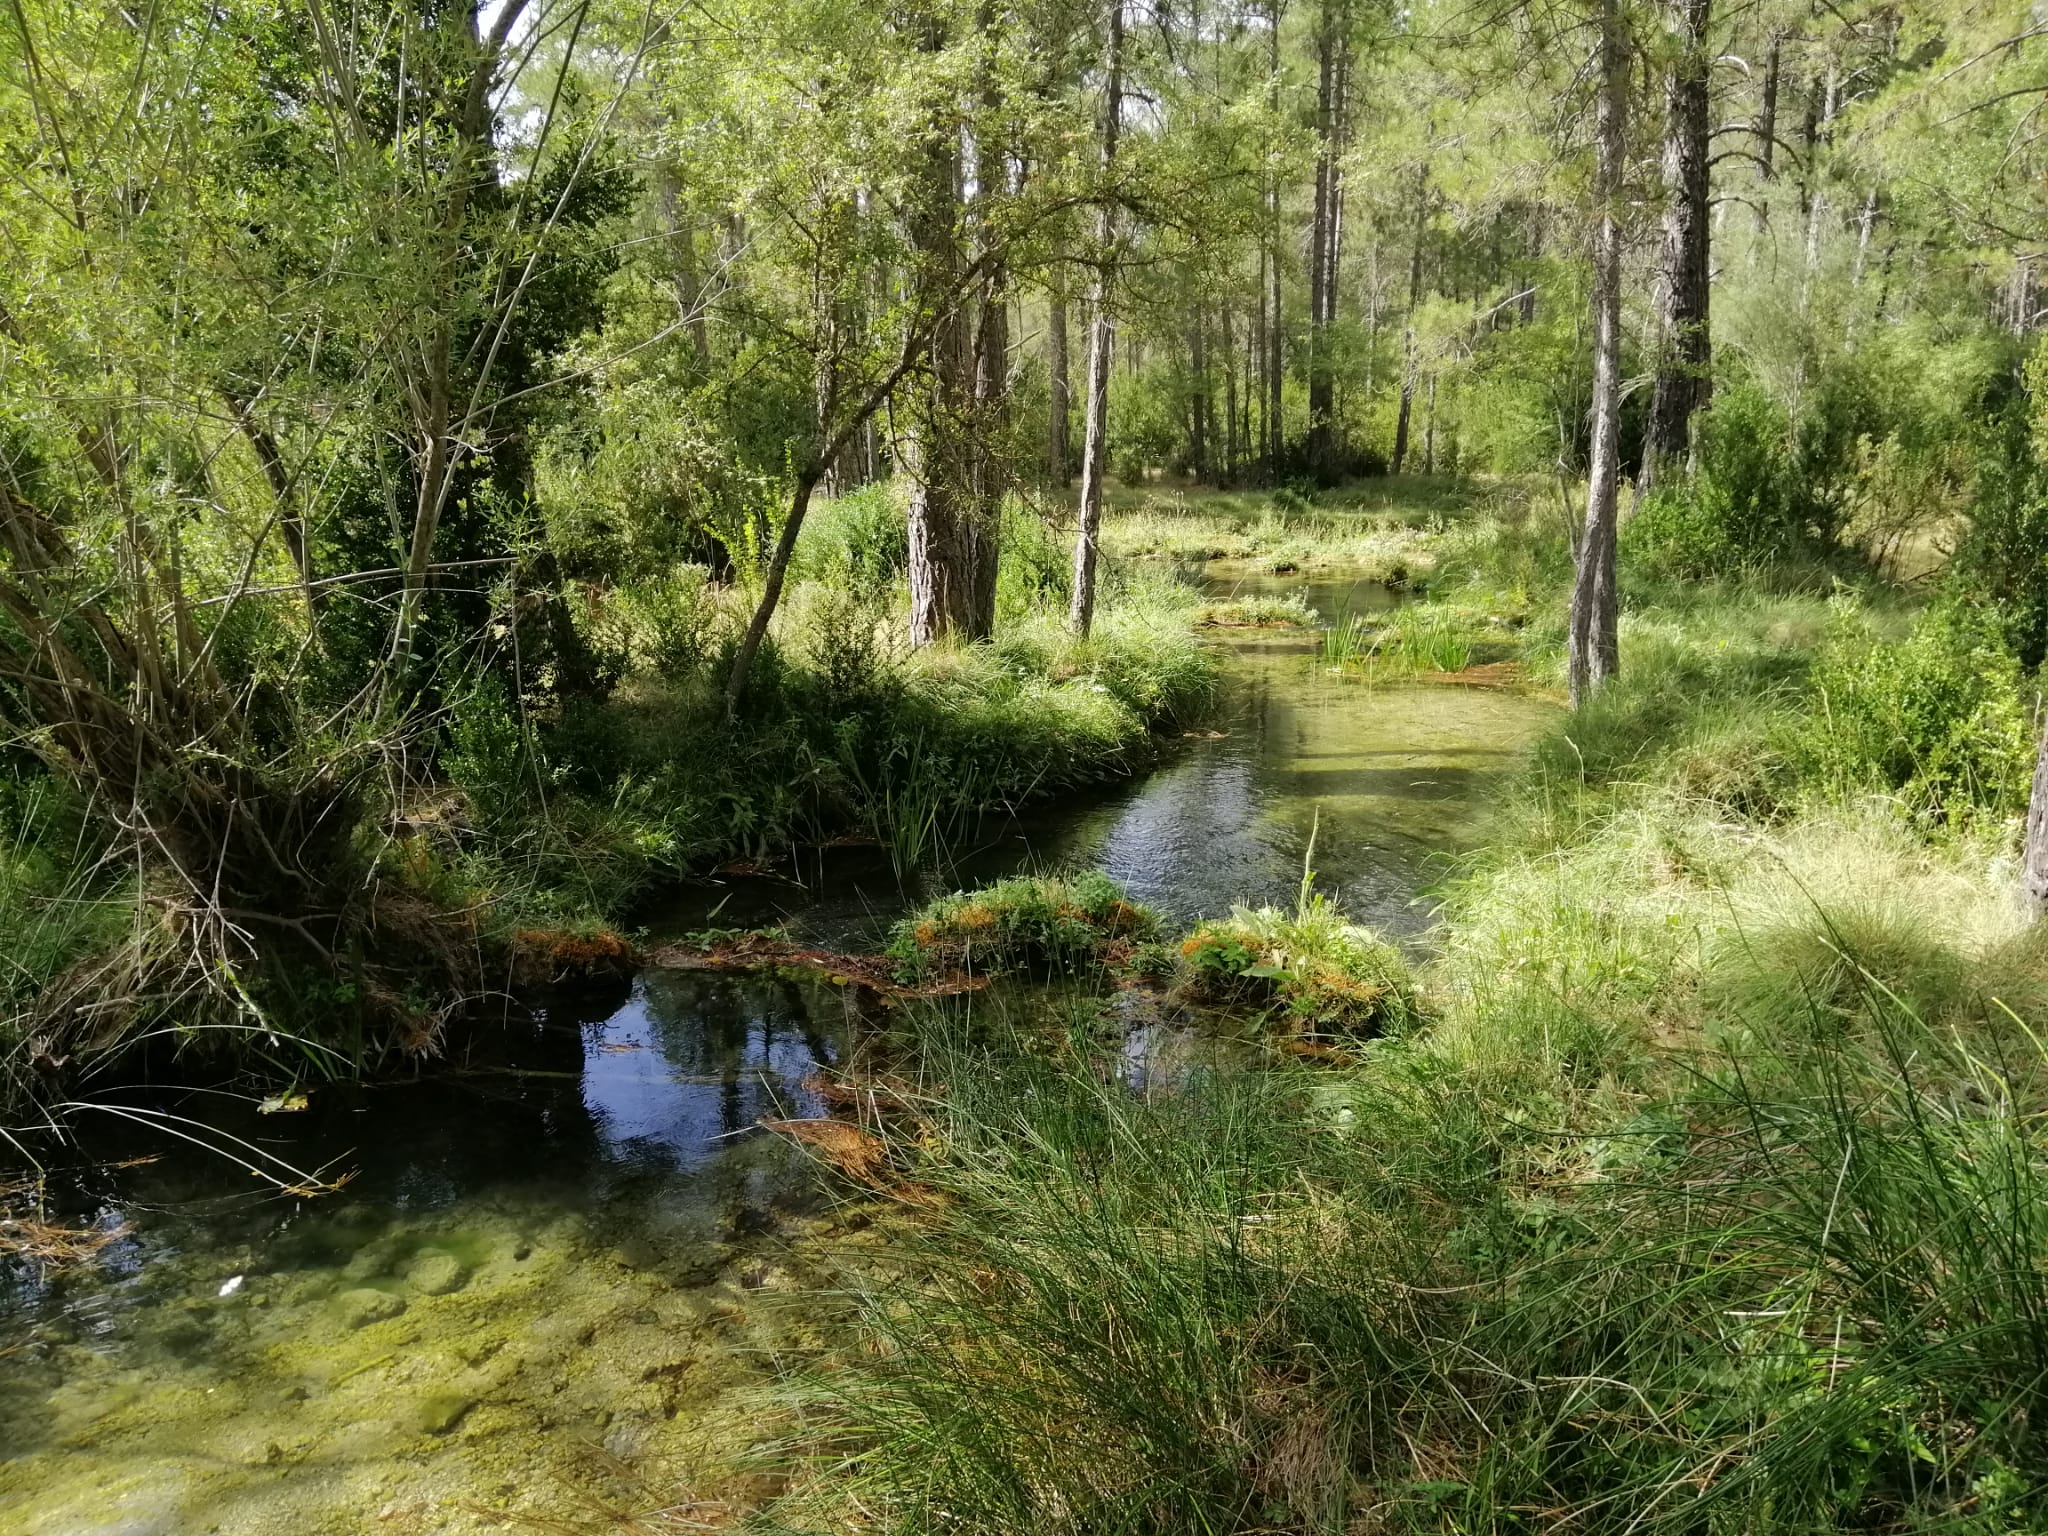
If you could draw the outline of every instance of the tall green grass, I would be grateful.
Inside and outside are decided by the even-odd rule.
[[[1464,671],[1475,659],[1472,621],[1435,605],[1399,608],[1370,618],[1357,614],[1341,613],[1324,633],[1323,656],[1326,665],[1359,669],[1377,677]]]
[[[1353,1072],[1200,1072],[1163,1091],[1135,1092],[1075,1034],[1064,1054],[1022,1050],[938,1014],[917,1021],[919,1056],[946,1088],[899,1153],[945,1212],[859,1301],[869,1346],[826,1383],[842,1477],[811,1493],[814,1519],[850,1498],[876,1530],[1044,1532],[2028,1529],[2047,1515],[2035,1427],[2048,1401],[2048,1172],[2038,1131],[2043,1052],[2017,1024],[1956,1045],[1866,977],[1868,1034],[1851,1042],[1820,1026],[1762,1050],[1717,1053],[1595,1127],[1399,1044]]]
[[[1542,743],[1483,850],[1447,880],[1435,952],[1412,979],[1419,1021],[1330,1065],[1134,1073],[1088,1029],[1006,1041],[986,1015],[915,1014],[907,1050],[944,1089],[901,1127],[897,1158],[925,1192],[927,1218],[902,1264],[857,1286],[862,1350],[821,1388],[819,1446],[835,1470],[791,1500],[790,1518],[905,1532],[1779,1532],[2048,1530],[2048,1049],[2048,939],[2019,900],[2009,819],[2017,718],[2012,673],[1972,630],[1873,586],[1832,600],[1800,583],[1682,588],[1637,580],[1623,621],[1624,674]],[[1525,653],[1538,680],[1556,674],[1563,635],[1554,615],[1530,622]],[[1468,551],[1472,583],[1548,566]]]

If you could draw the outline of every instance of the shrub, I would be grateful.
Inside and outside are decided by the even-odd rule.
[[[1802,745],[1810,772],[1838,794],[1873,788],[1896,793],[1909,812],[1937,824],[1965,822],[1980,814],[2001,817],[2024,810],[2031,781],[2033,744],[2019,666],[1990,622],[1957,603],[1942,604],[1927,612],[1900,643],[1871,643],[1857,621],[1854,607],[1845,602],[1814,672],[1815,701]]]
[[[1690,479],[1661,489],[1644,503],[1624,528],[1624,546],[1672,574],[1697,577],[1728,573],[1728,567],[1765,562],[1791,553],[1807,540],[1789,443],[1791,424],[1780,406],[1756,386],[1736,386],[1719,394],[1698,420],[1698,465]]]
[[[2040,461],[2048,426],[2030,427],[2014,412],[1991,432],[1978,454],[1977,481],[1966,524],[1953,556],[1952,579],[1967,596],[1990,604],[2001,617],[2023,666],[2037,666],[2048,654],[2048,468]],[[2028,373],[2033,380],[2048,370],[2048,350],[2041,352]]]
[[[808,516],[801,536],[795,574],[801,579],[827,582],[864,595],[884,591],[908,568],[908,516],[898,487],[889,481],[876,481],[820,504]]]

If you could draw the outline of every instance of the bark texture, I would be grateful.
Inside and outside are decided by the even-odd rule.
[[[1417,171],[1415,223],[1410,262],[1407,315],[1404,333],[1403,372],[1390,470],[1399,475],[1407,455],[1418,365],[1416,319],[1422,297],[1424,257],[1428,207],[1428,172],[1426,165]]]
[[[1105,38],[1105,94],[1101,133],[1101,162],[1104,185],[1098,229],[1097,263],[1091,289],[1091,318],[1081,496],[1070,596],[1070,627],[1083,638],[1090,632],[1095,604],[1101,511],[1107,451],[1107,396],[1115,333],[1109,307],[1117,226],[1115,205],[1108,195],[1117,154],[1122,112],[1123,0],[1111,0]]]
[[[1064,266],[1055,264],[1050,280],[1048,294],[1047,348],[1050,397],[1047,448],[1049,477],[1054,485],[1064,487],[1072,482],[1072,461],[1070,439],[1072,399],[1066,295],[1066,276]]]
[[[973,404],[975,336],[961,286],[964,269],[959,120],[951,104],[941,103],[926,126],[908,232],[927,291],[950,294],[930,329],[922,371],[907,394],[901,459],[911,483],[908,529],[911,641],[920,646],[971,629],[973,612],[972,465],[970,416]],[[924,37],[934,53],[945,43],[940,28],[931,24]]]
[[[1594,372],[1588,497],[1571,599],[1568,668],[1570,699],[1576,707],[1619,671],[1618,608],[1615,574],[1618,486],[1622,208],[1629,56],[1628,45],[1616,0],[1603,0],[1599,15],[1599,87],[1596,120],[1595,226],[1593,260]]]
[[[1325,481],[1336,474],[1335,383],[1329,332],[1335,318],[1341,199],[1341,156],[1345,134],[1345,94],[1348,71],[1348,20],[1344,0],[1324,0],[1318,26],[1317,154],[1310,239],[1310,285],[1309,414],[1306,454],[1311,472]]]
[[[1706,403],[1711,386],[1709,149],[1710,57],[1707,38],[1711,0],[1675,0],[1674,13],[1681,47],[1666,79],[1666,135],[1662,151],[1666,200],[1658,291],[1658,356],[1638,484],[1639,494],[1647,494],[1669,467],[1688,456],[1693,414]]]
[[[2038,916],[2048,912],[2048,722],[2044,722],[2028,811],[2023,856],[2023,878],[2027,897],[2033,912]]]

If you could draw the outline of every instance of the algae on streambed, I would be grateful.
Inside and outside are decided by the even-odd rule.
[[[885,1240],[859,1206],[830,1206],[801,1151],[751,1127],[757,1119],[823,1112],[806,1077],[841,1060],[853,996],[810,976],[650,973],[593,1009],[565,996],[516,1048],[424,1082],[352,1094],[315,1087],[306,1112],[233,1127],[301,1164],[346,1154],[362,1172],[341,1194],[307,1202],[266,1192],[226,1161],[185,1155],[84,1179],[78,1212],[130,1227],[93,1265],[0,1291],[7,1363],[0,1373],[0,1529],[30,1536],[489,1530],[502,1512],[602,1529],[601,1512],[759,1498],[746,1455],[764,1432],[755,1393],[781,1350],[819,1345],[817,1303],[789,1296],[831,1287],[840,1260]],[[83,1148],[104,1161],[132,1145],[125,1136]]]

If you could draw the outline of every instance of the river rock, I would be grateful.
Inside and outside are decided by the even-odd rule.
[[[407,1270],[406,1282],[414,1290],[427,1296],[441,1296],[460,1290],[468,1280],[467,1272],[459,1259],[446,1252],[430,1251],[419,1256]]]
[[[345,1292],[337,1299],[336,1308],[346,1327],[357,1329],[396,1317],[405,1312],[406,1304],[402,1298],[388,1292],[369,1288],[361,1288]]]
[[[416,1406],[416,1421],[425,1433],[433,1435],[445,1435],[453,1431],[477,1403],[474,1397],[458,1392],[435,1392],[421,1399]]]

